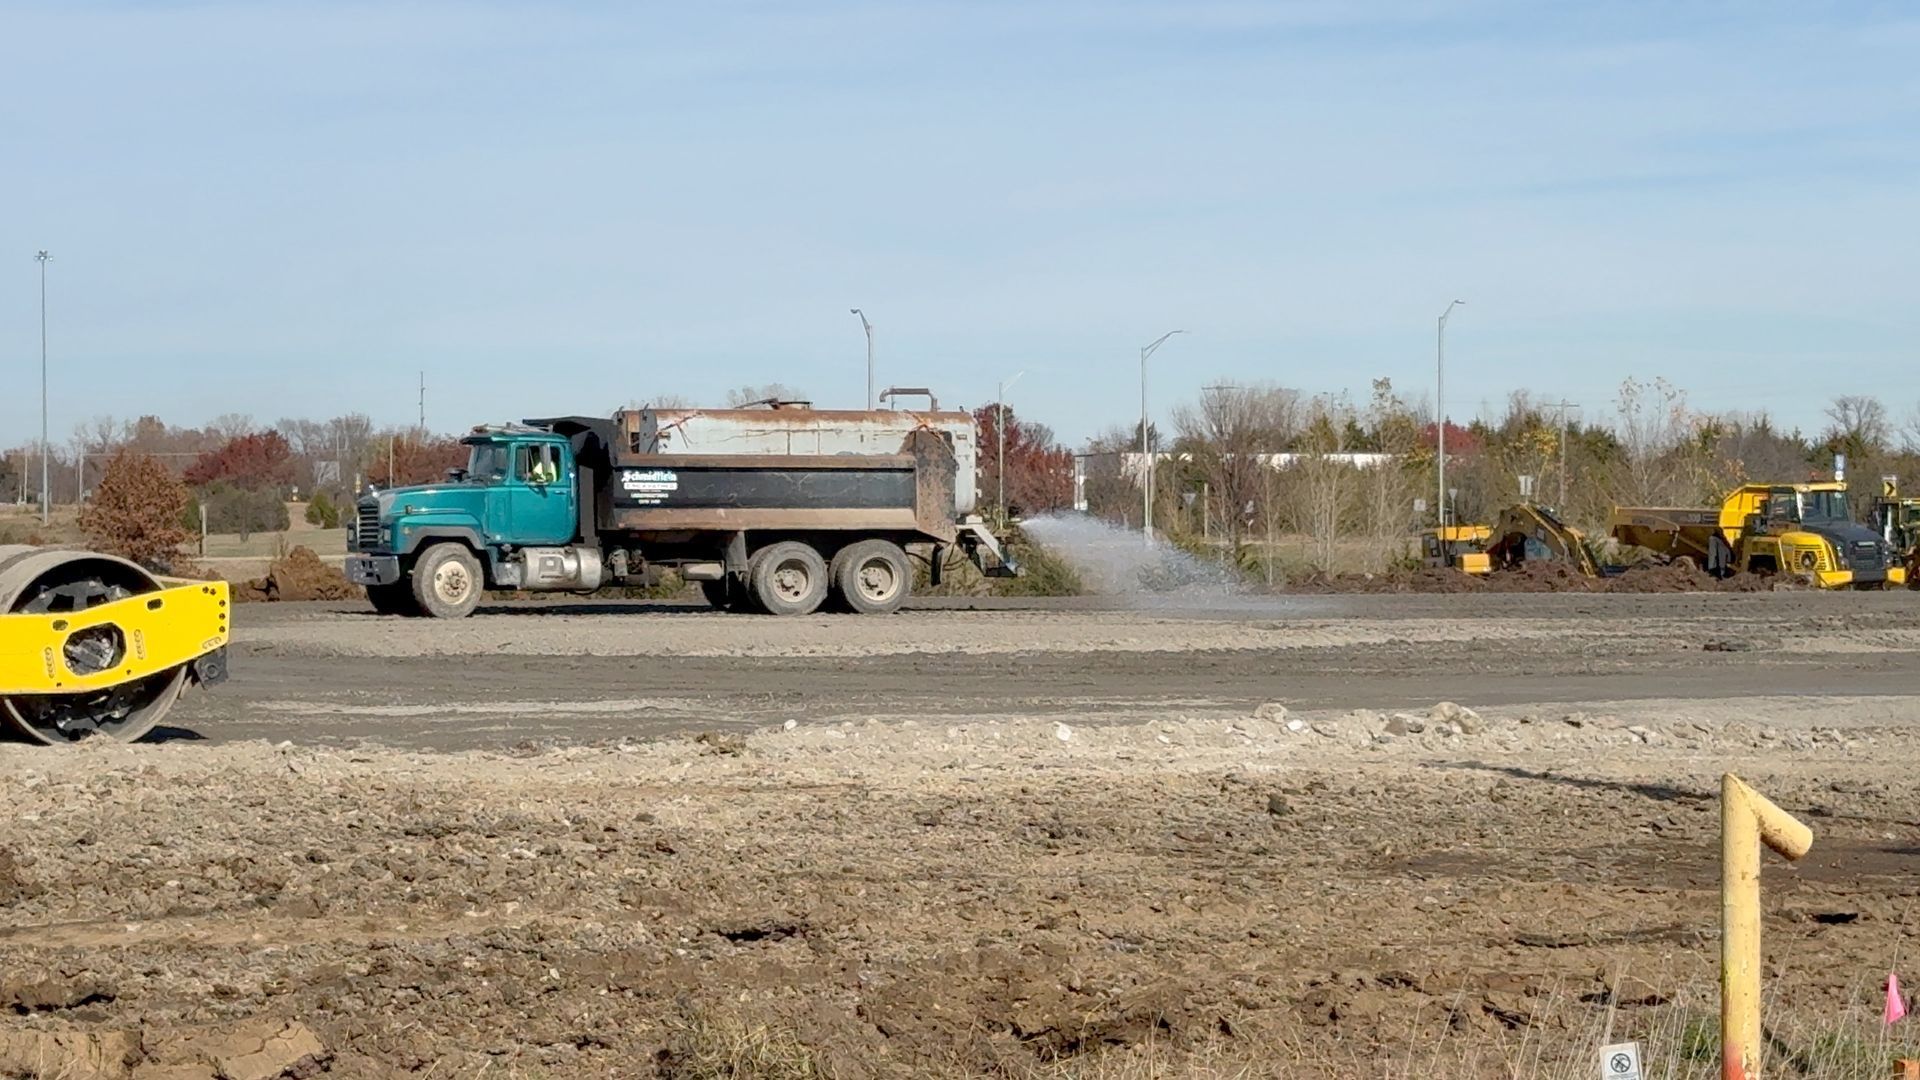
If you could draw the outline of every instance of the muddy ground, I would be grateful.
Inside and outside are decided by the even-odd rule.
[[[12,924],[0,936],[0,1076],[513,1076],[1300,1075],[1592,1076],[1602,1040],[1642,1038],[1661,1075],[1712,1076],[1719,773],[1734,768],[1816,829],[1810,857],[1767,866],[1769,1011],[1778,1075],[1883,1075],[1890,1050],[1877,1025],[1877,982],[1916,955],[1907,928],[1919,890],[1920,609],[1907,594],[1361,596],[1186,600],[1143,612],[1096,601],[794,620],[725,616],[677,605],[512,605],[455,624],[377,619],[341,604],[243,608],[229,685],[185,701],[159,743],[60,753],[0,747],[0,896]]]

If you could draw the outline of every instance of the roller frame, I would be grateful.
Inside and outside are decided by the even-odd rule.
[[[229,639],[230,590],[225,582],[184,582],[162,579],[163,588],[76,612],[40,614],[0,613],[0,697],[39,696],[93,692],[183,667],[225,647]],[[90,674],[77,674],[68,668],[62,651],[66,641],[77,632],[108,624],[116,625],[125,637],[125,656],[112,669]]]

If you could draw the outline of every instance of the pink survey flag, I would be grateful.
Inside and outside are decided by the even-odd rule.
[[[1884,1010],[1884,1023],[1890,1025],[1902,1019],[1907,1013],[1897,974],[1890,972],[1887,980]]]

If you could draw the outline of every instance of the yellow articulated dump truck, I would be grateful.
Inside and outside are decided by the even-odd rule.
[[[1884,588],[1905,583],[1906,573],[1892,547],[1872,529],[1852,519],[1844,481],[1793,484],[1748,484],[1732,490],[1717,508],[1616,507],[1609,525],[1614,539],[1643,548],[1671,561],[1685,560],[1718,577],[1740,572],[1792,575],[1820,588]]]
[[[1476,575],[1483,575],[1491,572],[1492,564],[1487,548],[1492,535],[1492,527],[1482,524],[1444,526],[1428,529],[1421,533],[1422,565],[1428,568],[1449,568]]]
[[[70,744],[94,736],[132,742],[148,732],[165,716],[188,683],[211,685],[225,680],[230,618],[227,583],[160,579],[133,562],[102,554],[20,546],[0,546],[0,720],[27,741],[50,745]]]

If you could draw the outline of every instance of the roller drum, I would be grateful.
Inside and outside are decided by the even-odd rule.
[[[148,732],[166,715],[188,680],[185,665],[104,689],[74,694],[0,696],[0,716],[22,737],[41,744],[64,744],[99,735],[132,742]],[[161,589],[161,583],[143,568],[127,560],[96,553],[18,546],[0,546],[0,613],[45,614],[75,611]],[[87,662],[82,649],[111,647],[98,639],[86,640],[76,634],[69,644],[68,662]]]

